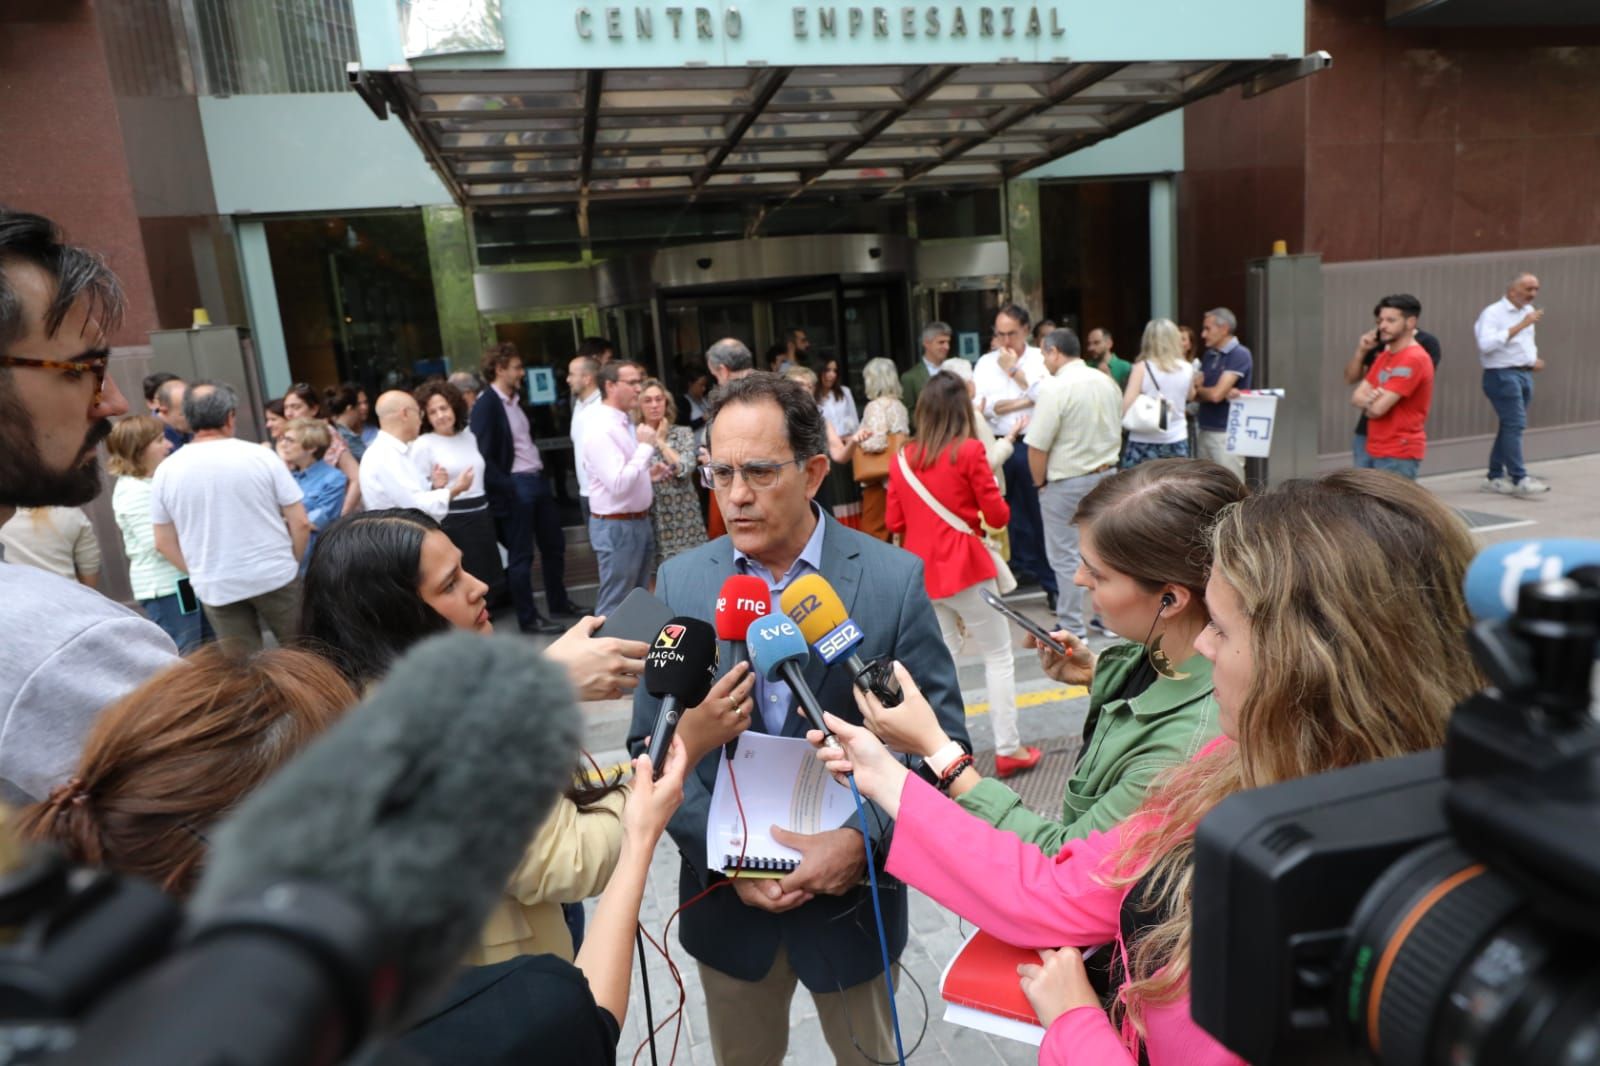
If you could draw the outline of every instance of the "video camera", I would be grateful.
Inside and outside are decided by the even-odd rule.
[[[1491,685],[1455,708],[1443,750],[1367,764],[1233,795],[1202,820],[1196,832],[1190,1008],[1195,1021],[1230,1049],[1254,1064],[1600,1063],[1600,728],[1591,711],[1591,677],[1600,640],[1600,568],[1588,567],[1561,578],[1523,585],[1510,618],[1475,624],[1467,639]]]

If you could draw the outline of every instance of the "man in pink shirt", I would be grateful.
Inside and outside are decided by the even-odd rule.
[[[589,532],[599,571],[599,591],[594,614],[609,615],[634,587],[647,587],[655,549],[649,510],[653,502],[652,471],[656,433],[649,426],[633,426],[630,414],[636,408],[644,377],[643,367],[631,361],[613,361],[601,367],[598,376],[602,404],[585,414],[581,453],[584,479],[590,504]]]

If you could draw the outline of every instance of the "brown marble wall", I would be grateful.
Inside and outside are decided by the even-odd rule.
[[[1272,238],[1288,239],[1291,251],[1314,250],[1333,262],[1600,244],[1600,81],[1600,31],[1593,29],[1389,29],[1383,22],[1384,0],[1307,0],[1307,50],[1325,49],[1335,57],[1331,70],[1247,102],[1237,90],[1186,109],[1186,168],[1181,185],[1180,302],[1188,322],[1208,305],[1243,301],[1243,261],[1269,252]]]
[[[4,131],[0,155],[0,199],[10,207],[42,213],[59,223],[73,241],[102,252],[121,278],[129,303],[122,330],[110,340],[117,345],[139,345],[159,323],[107,61],[90,5],[82,0],[21,0],[0,5],[0,130]]]

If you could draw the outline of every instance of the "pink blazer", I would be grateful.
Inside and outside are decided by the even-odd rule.
[[[888,871],[1001,940],[1023,947],[1091,946],[1113,941],[1125,964],[1127,952],[1120,933],[1120,912],[1126,888],[1108,888],[1098,882],[1119,848],[1121,826],[1069,842],[1055,857],[1046,856],[1038,847],[978,819],[912,774],[905,784],[888,860]],[[1137,1035],[1127,1025],[1119,1035],[1105,1012],[1092,1006],[1067,1011],[1049,1027],[1038,1058],[1042,1066],[1136,1066]],[[1151,1066],[1247,1066],[1190,1020],[1187,995],[1180,1001],[1146,1010],[1147,1047]]]

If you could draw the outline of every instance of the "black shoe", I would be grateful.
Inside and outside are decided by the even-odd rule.
[[[532,635],[551,635],[564,632],[564,628],[554,622],[537,616],[533,622],[519,624],[519,628],[522,633]]]
[[[592,607],[586,607],[574,601],[570,600],[564,604],[552,607],[550,612],[554,616],[563,616],[578,619],[592,613]]]
[[[1053,617],[1057,609],[1057,594],[1047,591],[1045,594],[1047,610]]]

